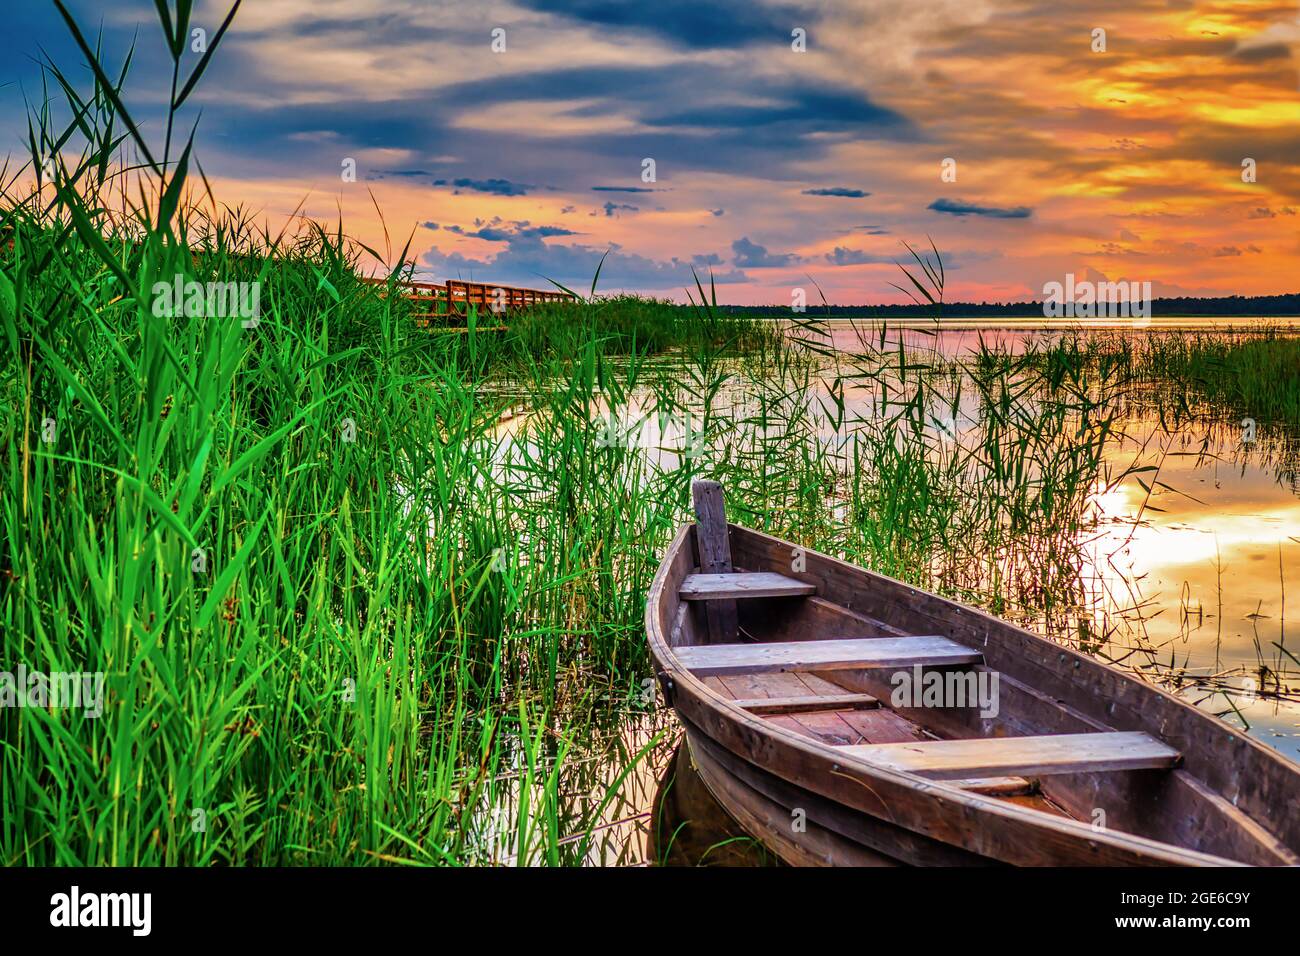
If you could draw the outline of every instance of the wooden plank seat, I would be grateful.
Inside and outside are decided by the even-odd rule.
[[[965,739],[849,746],[845,751],[875,765],[906,771],[937,780],[1001,776],[1033,776],[1127,770],[1168,769],[1177,765],[1182,757],[1178,751],[1144,732],[1104,732],[1037,736]]]
[[[735,704],[755,714],[772,714],[805,713],[820,711],[858,710],[879,707],[879,700],[871,695],[861,694],[835,694],[822,696],[798,696],[740,699],[734,700]]]
[[[773,597],[806,596],[816,593],[816,585],[797,580],[775,572],[728,572],[724,573],[699,573],[687,575],[678,592],[683,601],[719,600]]]
[[[896,638],[866,638],[756,644],[711,644],[677,648],[676,655],[681,665],[698,676],[757,673],[780,671],[819,671],[848,669],[975,664],[983,662],[982,654],[942,636],[931,635]]]

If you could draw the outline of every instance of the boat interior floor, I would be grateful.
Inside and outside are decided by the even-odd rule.
[[[984,671],[983,654],[940,635],[911,633],[859,611],[850,611],[817,595],[817,588],[775,572],[753,572],[734,568],[725,573],[694,571],[680,584],[680,615],[694,614],[697,631],[710,635],[704,642],[675,648],[680,662],[712,689],[762,719],[855,756],[918,773],[951,786],[1068,819],[1080,819],[1080,809],[1051,795],[1075,774],[1120,773],[1176,767],[1180,754],[1146,734],[1103,733],[1034,733],[1007,723],[990,732],[936,720],[940,712],[922,708],[891,709],[887,674],[898,669]]]
[[[846,746],[930,741],[941,739],[916,722],[892,710],[870,695],[852,693],[842,686],[811,672],[775,672],[703,677],[704,683],[723,697],[737,702],[752,713],[803,736],[834,746]],[[946,781],[967,790],[1070,819],[1075,817],[1040,791],[1037,779],[1009,775]]]

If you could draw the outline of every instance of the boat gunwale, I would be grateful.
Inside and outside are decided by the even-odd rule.
[[[878,783],[887,783],[936,801],[941,813],[968,811],[1003,820],[1007,825],[1052,832],[1085,846],[1103,845],[1140,863],[1206,866],[1244,866],[1250,864],[1124,831],[1095,829],[1091,824],[1045,813],[905,771],[883,767],[749,713],[718,693],[682,666],[659,621],[659,611],[665,599],[672,600],[665,587],[670,567],[684,546],[688,548],[695,524],[687,521],[678,528],[657,569],[648,592],[645,618],[647,637],[656,665],[673,684],[671,707],[677,709],[683,691],[699,708],[829,766],[831,773],[852,777],[842,772],[847,768]],[[917,594],[926,595],[999,628],[1008,628],[1096,667],[1104,668],[1147,692],[1162,695],[1178,707],[1190,707],[1183,701],[1122,671],[985,612],[800,545],[804,554],[818,557]],[[682,715],[715,742],[771,774],[835,802],[849,810],[884,819],[868,810],[846,802],[813,782],[790,774],[783,760],[768,764],[755,762],[747,752],[706,729],[702,720]],[[918,833],[996,860],[971,836],[956,842],[899,824]],[[1282,757],[1226,724],[1224,728],[1277,761]],[[791,548],[795,545],[759,531],[728,522],[728,530],[736,528]],[[952,639],[973,648],[979,646],[951,635]]]

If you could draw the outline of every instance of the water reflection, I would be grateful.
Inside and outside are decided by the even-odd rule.
[[[693,766],[686,740],[682,737],[661,775],[653,806],[646,850],[646,859],[662,866],[778,866],[782,863],[759,842],[748,836],[714,798]]]

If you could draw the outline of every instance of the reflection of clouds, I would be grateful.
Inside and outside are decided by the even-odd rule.
[[[1265,455],[1242,456],[1232,431],[1209,431],[1208,457],[1175,455],[1199,449],[1207,426],[1185,423],[1174,436],[1164,435],[1154,417],[1140,414],[1125,417],[1119,427],[1132,441],[1109,446],[1104,459],[1114,475],[1134,464],[1135,448],[1146,445],[1140,464],[1161,464],[1158,477],[1147,471],[1140,476],[1149,487],[1155,478],[1178,491],[1157,488],[1145,510],[1147,491],[1131,476],[1115,487],[1096,486],[1092,500],[1101,523],[1081,540],[1089,560],[1082,571],[1096,598],[1093,609],[1100,630],[1112,634],[1110,653],[1131,665],[1158,665],[1156,672],[1185,669],[1190,676],[1224,675],[1219,681],[1238,688],[1247,677],[1258,680],[1260,665],[1293,673],[1298,669],[1272,643],[1285,639],[1284,593],[1300,576],[1300,498],[1277,480]],[[1294,702],[1233,698],[1248,718],[1252,735],[1300,760],[1300,710]],[[1231,711],[1225,697],[1196,689],[1186,696],[1212,713]],[[1127,650],[1140,647],[1148,650],[1131,656]],[[1171,452],[1161,461],[1160,448]]]
[[[1143,514],[1143,523],[1134,528],[1131,524],[1145,494],[1140,487],[1127,488],[1099,496],[1098,504],[1103,513],[1103,520],[1111,519],[1120,526],[1109,531],[1106,537],[1115,542],[1124,542],[1136,564],[1168,574],[1178,567],[1181,573],[1188,573],[1183,566],[1215,560],[1216,552],[1226,565],[1237,559],[1251,560],[1262,550],[1276,551],[1277,545],[1300,528],[1300,502],[1287,506],[1279,506],[1249,514],[1226,513],[1211,507],[1199,508],[1192,515],[1179,510],[1179,521],[1189,524],[1173,523],[1169,515],[1148,511]],[[1169,495],[1151,500],[1156,507],[1166,508]],[[1117,512],[1106,511],[1116,497],[1124,500]]]
[[[1272,643],[1284,638],[1283,591],[1300,577],[1300,499],[1274,479],[1266,463],[1254,459],[1227,463],[1235,448],[1218,441],[1210,449],[1225,458],[1216,469],[1214,461],[1167,457],[1161,466],[1160,480],[1200,500],[1165,490],[1150,499],[1158,510],[1145,510],[1140,524],[1134,522],[1147,493],[1133,478],[1093,497],[1103,521],[1098,537],[1086,548],[1093,558],[1090,572],[1117,603],[1157,659],[1168,665],[1172,647],[1177,665],[1193,674],[1208,675],[1243,668],[1246,675],[1257,673],[1259,662],[1294,670]],[[1295,736],[1296,706],[1261,700],[1248,706],[1252,732],[1293,756],[1300,751],[1300,738],[1283,742],[1276,734]],[[1151,435],[1155,426],[1149,418],[1127,421],[1125,429],[1140,440]],[[1106,458],[1115,469],[1132,462],[1132,452],[1116,448]],[[1223,697],[1207,700],[1212,709],[1227,710]]]

